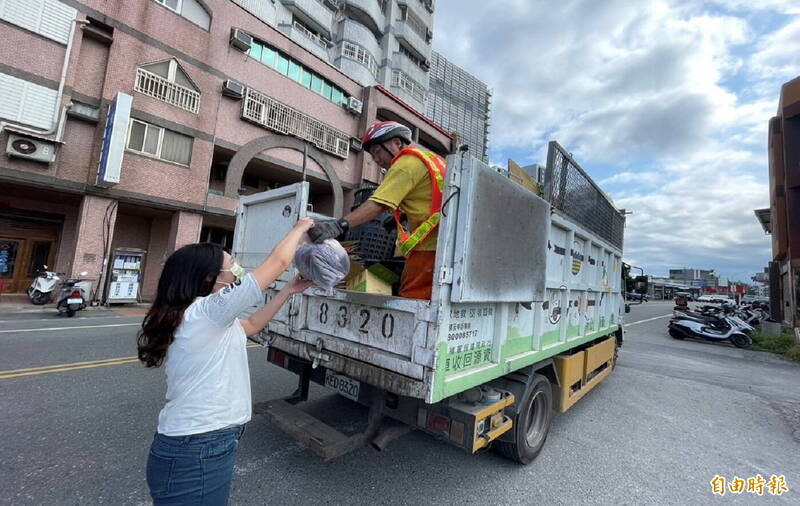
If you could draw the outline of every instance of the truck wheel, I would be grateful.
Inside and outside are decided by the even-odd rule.
[[[504,456],[521,464],[528,464],[534,460],[544,446],[551,425],[553,414],[551,386],[547,378],[539,374],[534,374],[523,397],[519,402],[518,411],[513,417],[513,442],[495,441],[495,448]]]

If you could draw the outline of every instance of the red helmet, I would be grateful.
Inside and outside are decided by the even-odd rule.
[[[363,150],[368,151],[371,145],[384,142],[394,138],[400,138],[407,144],[412,144],[411,134],[411,130],[406,126],[394,121],[382,121],[374,124],[367,129],[362,139],[362,146]]]

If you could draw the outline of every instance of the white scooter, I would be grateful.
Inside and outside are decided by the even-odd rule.
[[[92,283],[79,279],[66,279],[61,287],[57,304],[58,315],[66,313],[69,317],[73,317],[77,311],[85,309],[89,291]],[[81,277],[88,275],[86,271],[80,273]]]
[[[54,291],[56,286],[60,279],[55,272],[50,272],[47,265],[43,265],[41,270],[38,271],[36,276],[27,290],[27,293],[32,304],[37,305],[43,305],[52,301]]]
[[[752,338],[748,334],[753,331],[753,327],[735,317],[722,314],[717,316],[710,316],[703,318],[699,318],[694,315],[678,316],[676,313],[676,318],[670,320],[668,328],[670,334],[673,338],[681,340],[685,338],[698,338],[713,341],[721,341],[728,340],[738,348],[747,348],[753,344]]]

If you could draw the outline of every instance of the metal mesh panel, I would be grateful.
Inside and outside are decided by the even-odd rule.
[[[603,192],[569,154],[556,141],[551,141],[549,145],[545,181],[545,195],[551,206],[557,209],[584,228],[596,234],[617,248],[622,249],[624,233],[625,217],[614,205],[610,198]]]
[[[320,149],[345,159],[349,156],[349,139],[348,135],[321,122],[312,117],[252,89],[248,89],[246,93],[242,108],[242,117],[269,129],[285,135],[292,135],[310,142]]]

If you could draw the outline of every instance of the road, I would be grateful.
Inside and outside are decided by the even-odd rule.
[[[365,448],[325,465],[257,416],[249,424],[240,446],[231,497],[232,504],[570,504],[694,504],[716,502],[728,504],[798,503],[800,479],[800,367],[769,355],[706,342],[672,340],[665,332],[669,303],[650,302],[635,307],[627,319],[627,337],[615,373],[567,413],[557,416],[543,452],[531,466],[518,466],[491,452],[471,456],[417,431],[406,436],[381,453]],[[135,362],[135,333],[140,320],[88,312],[77,318],[0,317],[0,504],[147,504],[149,499],[144,478],[146,456],[165,393],[163,370],[147,370]],[[790,491],[780,497],[726,494],[724,498],[712,496],[709,481],[716,476],[745,478],[757,475],[785,475]],[[296,377],[264,362],[266,351],[258,347],[249,350],[254,401],[266,400],[291,393]],[[316,387],[311,392],[321,411],[352,404]]]

